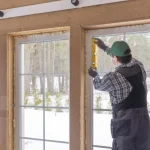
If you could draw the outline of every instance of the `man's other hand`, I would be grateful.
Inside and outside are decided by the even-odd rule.
[[[98,76],[98,74],[97,69],[93,69],[91,66],[88,70],[89,75],[94,78],[97,76]]]

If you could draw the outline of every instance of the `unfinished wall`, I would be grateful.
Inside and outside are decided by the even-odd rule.
[[[20,0],[0,0],[0,10],[5,9],[7,9],[17,7],[26,6],[36,4],[45,3],[53,1],[58,1],[56,0],[26,0],[28,1]]]
[[[71,93],[70,97],[71,97],[70,103],[71,111],[71,122],[70,126],[71,130],[70,132],[71,146],[71,150],[80,150],[81,143],[80,140],[81,127],[80,124],[80,108],[82,103],[80,103],[84,96],[82,92],[84,91],[83,87],[84,79],[84,52],[82,42],[83,44],[82,33],[82,27],[86,26],[87,27],[104,24],[113,23],[133,21],[137,20],[150,19],[150,15],[149,11],[150,5],[150,0],[130,0],[132,1],[118,3],[114,4],[104,5],[79,9],[70,10],[66,11],[49,13],[31,16],[22,17],[3,20],[0,20],[0,134],[0,150],[6,150],[6,130],[7,132],[6,126],[7,112],[8,110],[6,106],[7,102],[7,68],[6,70],[7,64],[7,34],[11,32],[16,32],[20,31],[33,30],[47,28],[61,27],[66,26],[70,26],[71,33],[70,48],[71,54],[70,52],[71,62]],[[5,2],[1,0],[0,3],[0,8],[5,8],[16,7],[22,5],[26,5],[36,3],[45,2],[48,0],[36,0],[24,1],[14,0],[16,1],[5,0]]]

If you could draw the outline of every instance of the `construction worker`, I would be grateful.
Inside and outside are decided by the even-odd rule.
[[[115,41],[111,48],[105,45],[105,43],[100,39],[96,39],[96,43],[98,47],[105,51],[106,53],[112,57],[113,63],[116,67],[115,71],[107,73],[102,79],[99,76],[97,69],[93,69],[92,66],[88,71],[89,75],[93,78],[93,84],[96,90],[105,91],[109,92],[110,98],[112,105],[113,114],[113,118],[111,121],[111,132],[113,140],[113,150],[150,150],[150,123],[148,111],[147,106],[147,92],[146,77],[146,73],[143,64],[139,61],[132,57],[131,50],[129,46],[126,42],[122,41]]]

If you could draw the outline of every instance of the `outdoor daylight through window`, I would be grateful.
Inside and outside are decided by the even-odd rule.
[[[94,150],[104,150],[111,149],[112,145],[112,140],[110,128],[110,121],[112,117],[112,110],[109,95],[107,92],[102,92],[94,89],[91,79],[87,74],[87,106],[88,104],[87,111],[87,121],[88,119],[87,128],[87,140],[89,144],[88,143],[87,149],[89,150],[93,149]],[[126,41],[129,45],[131,49],[133,57],[139,60],[143,63],[146,70],[147,76],[147,81],[148,93],[147,97],[148,101],[148,107],[150,111],[150,55],[150,32],[145,30],[147,29],[143,26],[141,27],[125,27],[114,29],[104,29],[92,31],[88,31],[86,34],[86,39],[87,61],[87,67],[90,67],[91,63],[91,40],[94,36],[95,37],[102,39],[110,48],[115,41],[122,40]],[[111,63],[111,57],[97,47],[97,62],[98,66],[97,68],[101,78],[107,73],[114,70],[115,66]],[[89,88],[89,87],[93,87],[93,88]],[[90,126],[89,124],[90,121]]]
[[[61,32],[54,34],[32,36],[27,38],[16,38],[16,71],[15,75],[16,81],[16,100],[15,116],[16,124],[15,129],[16,148],[19,150],[69,150],[69,114],[70,92],[70,61],[69,38],[69,32]]]

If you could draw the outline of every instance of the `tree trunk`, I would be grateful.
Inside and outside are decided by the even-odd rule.
[[[25,92],[27,95],[30,95],[30,76],[25,76],[24,80]]]
[[[43,81],[43,77],[39,76],[40,80],[40,92],[42,95],[44,91],[43,82],[46,82],[44,81]]]
[[[65,77],[65,90],[67,94],[69,91],[69,76],[67,74]]]
[[[24,60],[23,65],[25,69],[24,70],[25,73],[29,73],[30,71],[30,49],[29,45],[24,45]],[[24,80],[25,92],[27,95],[30,95],[30,83],[31,79],[30,76],[25,76]]]
[[[62,89],[61,89],[64,94],[65,91],[65,77],[66,76],[62,75]]]
[[[54,76],[53,77],[54,69],[54,44],[55,43],[52,42],[48,43],[46,53],[47,53],[46,58],[47,58],[46,62],[46,66],[47,80],[47,89],[50,93],[52,96],[54,93],[54,78],[53,80]]]
[[[39,61],[37,62],[38,64],[39,69],[38,67],[39,71],[40,72],[41,72],[43,68],[43,55],[42,55],[44,50],[42,49],[43,50],[39,50],[40,48],[39,46],[38,51],[39,55],[38,54]],[[42,80],[44,79],[40,76],[39,75],[40,81],[40,93],[42,93],[44,91],[43,86],[43,82],[46,82]],[[40,46],[42,45],[38,45]],[[44,71],[45,71],[45,70],[44,69]]]
[[[53,94],[54,96],[54,92],[53,81],[53,77],[49,75],[47,77],[47,86],[48,90],[52,96]]]
[[[60,94],[62,90],[62,86],[61,77],[59,74],[58,78],[59,86],[59,92]]]
[[[36,89],[36,77],[34,76],[32,76],[32,90],[35,91]]]

